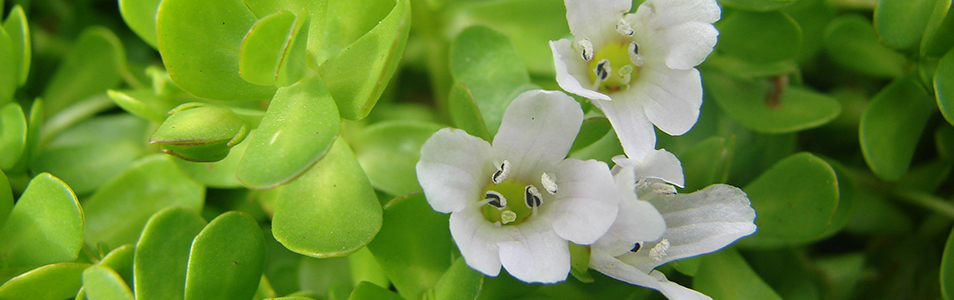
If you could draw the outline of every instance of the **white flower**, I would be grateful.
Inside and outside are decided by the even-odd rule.
[[[718,32],[711,23],[719,20],[721,11],[715,0],[648,0],[639,6],[635,13],[628,13],[632,5],[630,0],[565,0],[568,25],[575,40],[562,39],[550,42],[555,64],[557,82],[566,91],[589,99],[604,112],[616,131],[626,154],[631,158],[640,159],[656,147],[653,125],[670,135],[681,135],[688,131],[697,121],[702,100],[702,88],[700,74],[694,67],[704,61],[716,43]]]
[[[533,90],[519,95],[506,110],[492,145],[461,130],[446,128],[435,133],[422,147],[420,160],[415,168],[428,203],[437,211],[450,214],[450,231],[463,257],[469,266],[487,275],[497,276],[502,265],[515,278],[528,282],[550,283],[565,280],[570,268],[570,258],[567,241],[587,245],[596,241],[608,230],[616,217],[619,199],[610,170],[605,163],[593,160],[585,161],[565,158],[583,121],[582,108],[572,98],[560,92]]]
[[[617,219],[605,236],[591,246],[590,267],[604,274],[625,282],[658,290],[670,299],[712,299],[705,295],[667,280],[664,274],[653,269],[674,260],[710,253],[722,248],[742,237],[752,234],[757,229],[754,223],[755,213],[745,193],[738,188],[723,184],[716,184],[691,194],[659,193],[654,187],[638,191],[641,200],[637,200],[633,185],[637,178],[632,166],[624,166],[615,178],[623,196]],[[660,229],[657,223],[645,220],[654,218],[660,214],[665,223]]]
[[[635,180],[645,185],[654,185],[660,188],[672,188],[671,184],[684,188],[684,179],[683,170],[680,162],[676,156],[664,149],[653,150],[640,159],[633,159],[623,155],[619,155],[612,158],[613,162],[616,164],[613,168],[613,173],[618,174],[624,167],[629,166],[634,167],[630,170],[635,172]],[[658,183],[657,180],[669,183],[667,184]],[[676,192],[673,188],[671,192]]]

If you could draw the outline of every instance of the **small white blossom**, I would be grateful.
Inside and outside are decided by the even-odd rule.
[[[604,235],[616,218],[619,199],[611,172],[605,163],[593,160],[583,161],[566,157],[583,121],[583,113],[579,103],[561,92],[535,90],[523,93],[506,109],[499,129],[491,144],[461,130],[448,128],[440,130],[424,143],[416,170],[427,201],[437,211],[450,214],[450,231],[466,263],[474,269],[490,276],[498,275],[502,266],[515,278],[528,282],[552,283],[565,280],[570,269],[569,242],[585,245],[591,244]]]
[[[702,88],[700,74],[694,67],[704,61],[716,43],[718,32],[712,24],[720,18],[721,11],[715,0],[648,0],[639,6],[635,13],[628,13],[633,3],[629,0],[565,0],[568,24],[576,42],[565,39],[550,42],[555,62],[556,80],[564,90],[589,99],[602,110],[612,124],[626,153],[630,158],[641,159],[656,147],[653,125],[670,135],[681,135],[688,131],[697,121],[702,100]]]

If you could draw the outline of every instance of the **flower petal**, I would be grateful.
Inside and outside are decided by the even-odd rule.
[[[669,281],[662,272],[654,270],[649,274],[658,280],[660,287],[659,291],[669,299],[692,300],[712,300],[712,298],[706,295],[673,282]]]
[[[642,160],[649,152],[655,149],[656,138],[652,123],[649,120],[643,110],[643,107],[634,99],[619,99],[618,97],[617,101],[611,101],[591,100],[595,105],[602,110],[611,123],[618,137],[625,154],[632,159]]]
[[[674,70],[661,66],[659,67],[644,67],[635,82],[629,90],[621,92],[621,96],[614,96],[614,102],[632,102],[628,106],[640,106],[644,109],[646,117],[658,128],[669,135],[681,135],[687,132],[696,122],[699,116],[703,94],[700,74],[696,69],[680,70]],[[631,158],[635,158],[627,153]]]
[[[654,289],[660,292],[669,299],[688,300],[711,300],[711,298],[698,292],[669,281],[661,272],[657,271],[647,272],[626,264],[604,253],[594,251],[591,255],[590,267],[612,278],[632,284]]]
[[[699,22],[688,22],[669,27],[659,33],[669,46],[669,53],[666,59],[666,63],[669,68],[683,70],[690,69],[702,63],[711,52],[716,43],[719,33],[713,25],[709,23]]]
[[[622,155],[615,156],[611,159],[619,166],[633,166],[636,174],[635,180],[638,181],[649,178],[658,179],[684,188],[684,180],[683,169],[680,162],[676,156],[664,149],[650,151],[641,161],[630,159]]]
[[[497,245],[498,239],[494,238],[495,231],[492,224],[485,220],[483,216],[477,208],[471,207],[451,214],[449,222],[449,225],[452,236],[468,266],[484,274],[491,276],[496,276],[500,273],[501,263]]]
[[[646,199],[660,211],[665,219],[667,230],[660,239],[667,239],[670,245],[662,257],[651,257],[650,252],[657,243],[645,243],[639,251],[619,257],[623,261],[642,269],[650,269],[674,260],[713,252],[722,248],[742,237],[752,234],[757,229],[754,223],[755,212],[751,207],[751,203],[744,192],[738,188],[723,184],[715,184],[692,194],[662,195]]]
[[[582,86],[580,79],[584,82],[588,82],[587,65],[578,52],[572,47],[571,42],[567,39],[561,39],[561,40],[549,42],[553,55],[553,59],[555,64],[556,80],[560,87],[569,92],[589,99],[612,100],[609,96]]]
[[[511,231],[513,240],[506,242],[499,243],[500,261],[509,274],[518,279],[527,282],[553,283],[565,280],[570,270],[570,256],[567,242],[546,226],[545,222],[523,223]]]
[[[525,181],[534,178],[539,178],[543,168],[550,168],[561,162],[566,156],[582,124],[583,114],[581,107],[575,100],[562,92],[554,91],[532,90],[520,94],[505,111],[501,124],[492,144],[497,160],[509,160],[512,166],[511,176]]]
[[[565,4],[567,11],[567,21],[570,30],[577,40],[588,39],[597,47],[602,46],[612,34],[618,35],[615,29],[616,24],[622,18],[623,14],[629,12],[632,6],[632,1],[628,0],[565,0]]]
[[[578,244],[588,245],[593,243],[606,233],[617,217],[617,212],[619,208],[620,195],[616,191],[613,178],[606,164],[595,160],[566,159],[553,170],[553,176],[558,185],[559,189],[551,205],[540,207],[548,210],[541,213],[556,216],[552,223],[552,227],[556,234],[565,239]]]
[[[619,212],[613,224],[603,237],[593,244],[592,249],[604,252],[615,257],[626,253],[633,249],[636,243],[657,240],[666,231],[666,223],[658,211],[649,202],[638,200],[634,191],[635,176],[632,166],[624,166],[615,179],[618,191],[620,195]]]
[[[416,166],[418,179],[427,200],[434,210],[444,213],[448,213],[462,210],[468,201],[476,201],[482,199],[483,187],[489,180],[495,169],[493,165],[492,153],[490,144],[481,139],[470,135],[461,129],[444,128],[432,135],[422,146],[420,159]]]
[[[715,0],[648,0],[641,5],[637,10],[643,9],[643,6],[647,6],[647,8],[654,12],[653,26],[667,27],[682,23],[691,22],[698,22],[713,23],[719,20],[721,15],[721,10],[718,4]]]

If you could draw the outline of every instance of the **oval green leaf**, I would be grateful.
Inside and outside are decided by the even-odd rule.
[[[789,133],[817,127],[823,125],[836,118],[841,111],[841,107],[838,101],[828,96],[804,88],[788,86],[785,78],[765,79],[758,79],[751,81],[735,80],[728,76],[718,76],[711,72],[704,82],[705,88],[723,111],[748,129],[758,132],[776,134]]]
[[[78,101],[100,93],[104,93],[108,89],[113,88],[121,82],[121,74],[126,70],[126,54],[121,42],[115,34],[106,27],[92,26],[84,29],[69,53],[48,82],[42,95],[45,102],[45,116],[49,117]]]
[[[276,93],[257,129],[253,131],[247,142],[249,145],[240,163],[237,174],[239,180],[248,187],[255,189],[268,189],[287,183],[305,172],[329,150],[338,133],[340,120],[334,101],[320,78],[311,76],[289,87],[282,88]]]
[[[16,5],[10,12],[3,24],[3,26],[10,38],[13,46],[14,58],[17,64],[17,72],[19,72],[18,85],[21,86],[26,82],[29,72],[31,63],[32,49],[29,27],[26,15],[23,9],[20,5]]]
[[[152,215],[167,207],[180,206],[197,213],[202,209],[205,193],[205,188],[180,171],[167,155],[157,154],[139,160],[98,189],[84,203],[87,221],[86,234],[86,242],[93,245],[105,244],[107,248],[136,242],[145,224]]]
[[[485,122],[471,92],[463,82],[458,82],[452,86],[448,100],[448,113],[454,127],[465,130],[468,134],[479,137],[489,142],[491,138]]]
[[[84,270],[91,265],[87,264],[74,263],[60,263],[40,267],[18,276],[4,283],[0,288],[0,299],[21,299],[44,300],[60,300],[70,298],[76,295],[82,286],[82,275]]]
[[[402,300],[403,298],[384,288],[368,282],[359,282],[347,300]]]
[[[249,82],[260,85],[270,85],[287,86],[297,81],[302,77],[305,67],[305,42],[307,41],[308,15],[303,12],[297,16],[288,11],[282,10],[262,18],[253,25],[242,41],[239,58],[239,73],[242,78]],[[294,71],[290,73],[279,72],[282,70]]]
[[[835,214],[839,201],[838,181],[834,169],[823,160],[807,152],[803,152],[789,156],[776,164],[743,189],[748,195],[757,214],[755,222],[759,230],[753,235],[739,241],[740,245],[750,247],[772,247],[807,242],[822,237],[828,228],[829,222]]]
[[[868,20],[858,14],[849,14],[838,17],[827,25],[824,35],[824,46],[831,60],[842,67],[862,74],[877,77],[899,77],[903,74],[906,62],[906,58],[901,54],[893,51],[879,42],[872,25]]]
[[[118,106],[127,112],[136,116],[158,123],[162,123],[169,115],[156,110],[139,99],[135,96],[154,97],[152,90],[138,90],[125,92],[112,90],[107,90],[108,97]]]
[[[95,300],[133,300],[133,296],[129,287],[124,283],[122,278],[113,270],[104,266],[96,265],[88,268],[84,271],[82,276],[83,280],[83,289],[87,298]]]
[[[950,50],[939,62],[934,77],[934,88],[938,106],[942,114],[950,124],[954,124],[954,50]]]
[[[935,105],[928,94],[917,82],[914,76],[907,76],[896,80],[887,86],[874,96],[865,109],[861,117],[859,134],[862,152],[866,161],[874,174],[883,179],[892,181],[900,179],[908,170],[919,138],[927,123],[929,117],[933,112]]]
[[[265,261],[265,246],[264,237],[260,228],[253,218],[246,214],[238,212],[227,212],[214,219],[197,235],[191,247],[185,284],[185,300],[217,300],[250,299],[255,293],[261,279]]]
[[[954,230],[952,230],[945,245],[940,268],[940,282],[943,298],[947,300],[954,299]]]
[[[163,0],[119,0],[119,10],[125,24],[145,42],[155,49],[158,49],[158,44],[156,30],[156,19],[161,1]]]
[[[0,171],[0,229],[5,224],[8,217],[14,206],[14,201],[11,187],[8,179],[4,172]]]
[[[276,87],[255,85],[244,80],[239,76],[239,59],[242,40],[257,19],[242,0],[193,1],[189,0],[165,0],[161,2],[156,20],[158,46],[164,64],[174,82],[184,90],[199,97],[217,100],[259,100],[272,98]]]
[[[935,3],[934,11],[928,22],[928,26],[921,41],[920,49],[920,53],[922,57],[930,55],[942,55],[954,46],[954,14],[948,12],[952,7],[952,1],[948,0],[940,0]]]
[[[595,143],[608,134],[613,129],[607,118],[603,117],[592,117],[584,120],[581,126],[579,134],[574,141],[570,151],[573,152],[587,147]]]
[[[720,31],[718,44],[714,50],[751,62],[765,64],[792,58],[797,54],[802,41],[802,31],[798,24],[786,14],[778,11],[762,12],[736,11],[717,22],[716,26]]]
[[[704,257],[693,280],[693,288],[715,299],[736,300],[756,299],[771,300],[778,300],[782,299],[766,282],[762,280],[735,249],[730,248],[708,255]]]
[[[19,79],[19,64],[14,43],[11,37],[3,26],[0,26],[0,105],[5,105],[11,101],[18,85]]]
[[[47,173],[43,173],[33,178],[15,205],[0,233],[0,253],[9,266],[21,266],[32,267],[54,263],[69,262],[76,259],[83,244],[83,229],[84,221],[83,212],[76,197],[67,185],[57,178]]]
[[[115,249],[107,254],[98,264],[104,266],[114,271],[121,277],[127,287],[132,286],[133,282],[133,268],[135,251],[135,247],[132,245],[124,245]]]
[[[134,270],[135,274],[134,279],[135,294],[139,300],[164,299],[184,299],[186,273],[191,245],[195,237],[205,226],[206,222],[194,212],[181,207],[170,207],[159,212],[152,216],[145,226],[135,248]]]
[[[320,75],[327,84],[342,117],[346,119],[357,120],[362,119],[367,116],[380,97],[395,71],[402,56],[407,40],[410,27],[411,9],[410,0],[398,0],[389,14],[376,26],[354,42],[343,49],[334,57],[323,63],[319,68]]]
[[[272,228],[274,237],[287,248],[300,254],[317,257],[343,256],[355,252],[368,243],[382,227],[382,210],[373,189],[351,150],[345,142],[339,139],[332,146],[326,156],[300,177],[283,187],[278,197],[272,221]]]
[[[227,157],[219,161],[211,163],[193,162],[176,159],[174,161],[180,169],[194,180],[209,187],[216,188],[230,189],[243,187],[241,183],[235,175],[249,143],[241,143],[231,148]]]
[[[755,11],[769,11],[774,10],[788,6],[796,2],[795,0],[720,0],[719,3],[726,6]]]
[[[435,300],[476,300],[483,286],[484,276],[467,265],[464,259],[461,257],[455,261],[439,280],[434,287]]]
[[[727,178],[731,160],[734,149],[734,140],[727,141],[724,137],[713,136],[696,144],[684,152],[679,156],[685,175],[685,191],[696,191],[712,184],[724,182]]]
[[[5,170],[9,170],[18,163],[26,147],[27,137],[27,121],[21,107],[18,103],[9,103],[0,110],[0,169]]]
[[[909,50],[917,47],[920,43],[926,27],[935,7],[936,0],[880,0],[874,11],[874,27],[878,36],[882,43],[892,48],[902,50]]]
[[[374,124],[368,127],[351,139],[357,159],[373,187],[394,196],[401,196],[421,190],[417,180],[416,169],[416,164],[420,157],[420,148],[423,144],[432,134],[445,126],[439,124],[411,121],[391,121]]]

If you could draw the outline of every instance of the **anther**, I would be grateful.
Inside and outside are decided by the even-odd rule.
[[[632,28],[625,20],[621,19],[616,26],[616,30],[622,35],[628,37],[629,37],[633,36],[634,32]]]
[[[629,251],[634,252],[640,251],[638,250],[641,248],[641,244],[639,243],[635,243],[634,247]]]
[[[491,205],[499,209],[502,209],[507,206],[507,201],[505,197],[501,194],[495,191],[488,191],[485,195],[485,199],[486,203]]]
[[[552,180],[550,176],[546,173],[542,173],[541,178],[541,182],[545,190],[551,195],[555,195],[558,191],[558,187],[554,180]]]
[[[501,221],[503,224],[507,224],[513,222],[517,219],[517,217],[516,213],[510,210],[504,210],[501,214]]]
[[[579,41],[578,40],[578,44],[582,49],[582,58],[587,62],[593,59],[594,55],[594,49],[592,44],[589,39],[584,39]]]
[[[499,166],[492,176],[492,182],[495,184],[499,184],[503,182],[503,180],[505,180],[509,174],[510,170],[510,165],[509,161],[505,160],[504,161],[500,166]]]
[[[528,208],[534,208],[539,207],[542,203],[542,196],[536,187],[532,185],[528,185],[525,189],[525,203]]]
[[[638,46],[635,42],[630,44],[629,49],[629,55],[632,63],[636,65],[637,67],[642,66],[643,62],[638,52]]]
[[[608,79],[609,75],[612,70],[612,68],[608,59],[603,59],[597,63],[596,68],[593,70],[596,76],[599,81],[605,81]]]
[[[656,262],[661,262],[667,254],[666,252],[671,245],[669,239],[663,239],[655,245],[650,251],[649,256]]]

